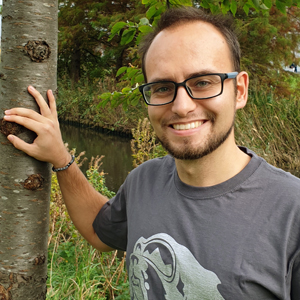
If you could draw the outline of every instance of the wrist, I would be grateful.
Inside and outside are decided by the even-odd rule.
[[[65,159],[65,163],[57,164],[58,165],[54,164],[56,165],[53,164],[52,170],[55,172],[62,171],[68,169],[72,164],[75,160],[75,156],[70,154],[69,153],[69,157],[66,161]]]

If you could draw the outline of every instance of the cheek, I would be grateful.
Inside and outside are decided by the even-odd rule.
[[[148,116],[150,121],[153,127],[154,126],[161,121],[161,120],[163,116],[163,111],[162,107],[160,107],[148,106]]]

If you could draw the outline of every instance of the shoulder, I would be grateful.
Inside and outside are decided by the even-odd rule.
[[[264,159],[260,157],[252,151],[246,148],[246,153],[253,157],[251,158],[256,161],[256,165],[258,166],[256,170],[253,174],[256,180],[261,180],[262,185],[272,185],[274,189],[279,189],[283,187],[288,187],[300,191],[300,178],[293,175],[289,172],[285,171],[270,164]]]
[[[300,197],[300,178],[297,177],[291,174],[291,173],[275,167],[271,165],[265,161],[263,161],[262,165],[261,163],[262,171],[261,169],[262,180],[266,183],[273,186],[275,190],[276,189],[283,189],[286,191],[291,193],[296,192],[296,195]]]
[[[175,162],[173,158],[169,155],[166,155],[166,156],[149,160],[143,163],[136,168],[130,172],[130,176],[134,176],[144,174],[142,173],[157,172],[163,170],[166,172],[171,171],[169,170],[174,170],[175,166]]]

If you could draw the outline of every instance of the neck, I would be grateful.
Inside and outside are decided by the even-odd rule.
[[[229,140],[225,141],[220,147],[208,155],[196,160],[181,160],[175,159],[176,166],[179,178],[185,183],[192,186],[205,187],[216,185],[221,183],[233,177],[243,170],[250,160],[250,157],[238,148],[234,141],[230,143],[230,137]]]

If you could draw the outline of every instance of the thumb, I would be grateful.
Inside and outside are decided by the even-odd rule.
[[[29,144],[28,144],[21,139],[14,135],[8,135],[7,138],[13,145],[16,149],[20,150],[28,154],[27,152]]]

